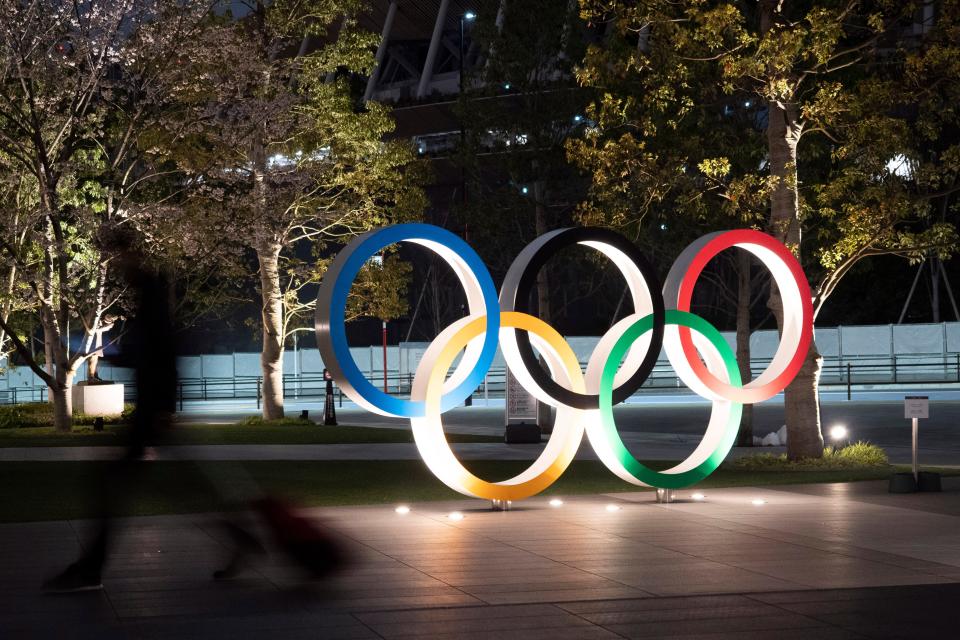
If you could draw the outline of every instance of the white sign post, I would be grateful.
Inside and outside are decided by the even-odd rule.
[[[912,469],[915,481],[919,483],[918,452],[918,419],[929,419],[929,400],[928,396],[905,396],[904,406],[905,410],[905,418],[912,419]]]

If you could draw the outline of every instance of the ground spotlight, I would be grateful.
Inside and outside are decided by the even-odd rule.
[[[460,512],[456,511],[449,513],[447,517],[451,520],[455,521],[459,521],[464,519],[464,515]]]
[[[409,506],[404,505],[400,505],[395,508],[395,512],[400,515],[404,515],[409,514],[410,510]]]
[[[838,424],[831,427],[829,431],[829,435],[832,440],[836,442],[841,441],[845,441],[848,437],[849,433],[847,427],[841,424]]]
[[[766,500],[765,500],[761,498],[757,498],[752,500],[752,504],[755,506],[761,506],[766,504]]]
[[[606,511],[611,512],[615,512],[620,510],[620,506],[615,504],[607,504],[605,508],[606,508]]]
[[[706,496],[702,493],[696,493],[692,494],[691,498],[696,501],[701,501],[705,500]]]
[[[559,507],[563,505],[564,503],[561,499],[557,498],[554,498],[549,501],[549,505],[552,507]]]

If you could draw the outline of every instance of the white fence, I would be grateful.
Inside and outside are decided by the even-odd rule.
[[[861,383],[960,382],[960,322],[936,324],[876,325],[816,328],[816,344],[824,359],[823,384]],[[258,395],[260,371],[259,353],[236,353],[178,357],[179,373],[187,398],[246,397]],[[324,367],[317,349],[298,349],[285,351],[284,370],[288,395],[321,393]],[[407,390],[427,343],[415,342],[388,346],[386,364],[389,386],[400,393]],[[0,403],[43,399],[43,385],[29,367],[9,367],[0,378]],[[354,359],[366,376],[377,384],[383,379],[384,363],[382,346],[350,348]],[[755,331],[751,337],[752,364],[755,372],[763,368],[773,355],[778,342],[776,331]],[[663,354],[647,387],[680,386]],[[584,365],[599,338],[574,336],[566,339]],[[498,393],[502,388],[504,364],[499,350],[488,378],[488,390]],[[119,381],[131,381],[133,371],[103,362],[100,367],[101,378]],[[734,348],[736,335],[728,331],[724,336]]]

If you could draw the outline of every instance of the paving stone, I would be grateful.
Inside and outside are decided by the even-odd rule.
[[[656,505],[648,492],[573,498],[560,510],[538,505],[503,513],[491,512],[469,500],[417,505],[408,517],[398,517],[389,506],[322,508],[308,512],[341,532],[354,554],[351,570],[317,584],[305,584],[296,567],[275,549],[236,580],[213,584],[210,573],[224,562],[228,544],[213,518],[204,515],[125,518],[104,577],[105,591],[57,599],[39,594],[38,584],[73,560],[97,523],[91,521],[0,525],[0,637],[157,638],[454,638],[470,640],[634,638],[753,638],[952,637],[958,624],[956,603],[960,594],[960,511],[938,505],[957,498],[949,491],[924,501],[925,509],[905,508],[903,502],[858,499],[856,492],[830,494],[830,500],[797,489],[711,489],[708,502]],[[455,508],[467,512],[467,519],[453,524],[444,515]],[[748,500],[761,493],[769,502],[761,509]],[[609,514],[602,507],[614,499],[624,508]]]
[[[727,633],[747,631],[763,631],[768,633],[768,637],[780,637],[780,631],[801,629],[806,630],[810,637],[819,636],[819,628],[828,627],[827,623],[808,617],[782,612],[775,615],[764,616],[736,617],[701,620],[689,620],[648,622],[619,625],[610,625],[605,628],[628,638],[639,638],[687,635],[694,634]]]

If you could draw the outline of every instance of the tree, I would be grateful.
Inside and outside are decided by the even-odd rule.
[[[686,2],[582,0],[583,16],[607,26],[606,41],[588,51],[580,75],[582,83],[603,88],[604,95],[589,112],[598,125],[582,144],[571,145],[570,151],[593,176],[592,200],[582,212],[620,225],[631,222],[631,203],[695,202],[706,211],[718,209],[741,220],[750,220],[759,208],[765,210],[763,227],[803,259],[812,287],[816,315],[851,267],[869,256],[894,253],[916,261],[930,250],[944,255],[954,249],[957,235],[947,216],[954,211],[958,162],[956,101],[958,88],[958,2],[950,0],[939,3],[936,19],[920,10],[924,3],[839,1]],[[798,376],[784,394],[790,458],[822,455],[817,386],[822,359],[813,344]],[[768,303],[779,323],[783,318],[778,293],[772,289]],[[904,158],[910,172],[889,171],[887,166],[894,158]],[[736,129],[724,119],[749,119],[754,124]],[[916,15],[927,15],[928,21],[916,25]]]
[[[111,256],[105,239],[119,226],[135,227],[162,208],[163,202],[138,198],[165,174],[155,164],[141,135],[159,126],[180,89],[185,64],[209,13],[210,4],[194,0],[127,0],[109,3],[59,2],[52,0],[0,1],[0,149],[6,181],[19,181],[33,190],[15,219],[2,219],[0,256],[8,275],[13,269],[28,292],[28,304],[36,307],[44,335],[46,368],[0,313],[0,326],[20,356],[49,387],[53,402],[55,427],[65,431],[71,426],[71,385],[80,366],[98,351],[92,345],[106,313],[120,301],[122,284],[110,275]],[[70,345],[71,322],[84,329],[79,349]]]
[[[479,14],[467,51],[487,52],[465,76],[457,107],[464,129],[465,142],[458,159],[467,175],[460,196],[459,216],[469,229],[471,242],[488,256],[494,272],[504,272],[525,243],[557,226],[569,224],[585,183],[566,159],[564,144],[568,137],[578,135],[586,124],[582,114],[590,93],[577,85],[573,66],[584,56],[584,23],[578,18],[575,4],[551,0],[510,0]],[[550,273],[558,280],[576,283],[579,279],[560,276],[555,265],[541,270],[537,283],[537,314],[547,321],[566,310],[561,300],[551,301]],[[574,267],[564,274],[576,273]]]
[[[329,244],[338,244],[375,227],[420,215],[425,203],[414,155],[408,142],[383,140],[395,125],[387,108],[375,102],[359,105],[352,79],[356,73],[367,73],[373,62],[374,37],[356,29],[356,16],[365,6],[358,0],[346,2],[277,0],[250,2],[248,13],[224,18],[207,44],[218,54],[203,70],[202,81],[208,96],[197,104],[204,129],[186,169],[202,174],[212,196],[212,206],[219,211],[223,231],[243,242],[255,254],[259,272],[262,335],[263,417],[272,420],[283,416],[283,351],[285,339],[313,304],[303,296],[304,289],[317,283],[322,275]]]

